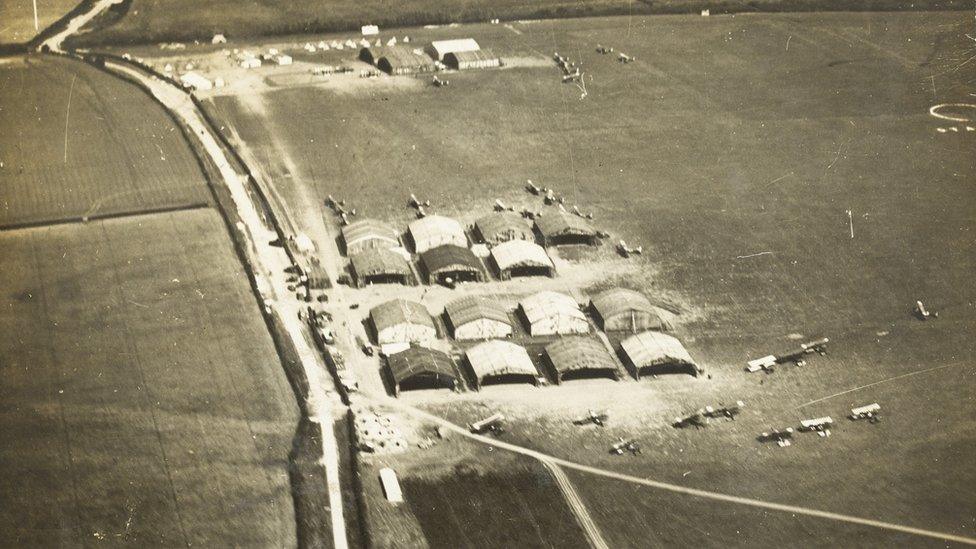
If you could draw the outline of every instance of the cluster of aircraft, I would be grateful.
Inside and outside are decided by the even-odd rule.
[[[780,355],[770,355],[749,361],[746,370],[750,372],[764,371],[768,373],[773,372],[777,364],[785,364],[792,363],[798,366],[805,366],[808,355],[817,354],[824,356],[827,354],[827,345],[829,341],[828,337],[801,344],[800,348]]]
[[[583,74],[580,67],[575,63],[555,52],[553,58],[562,71],[564,75],[562,79],[562,83],[578,82],[582,80]]]
[[[565,198],[560,195],[556,195],[555,190],[547,187],[537,187],[531,180],[527,180],[526,189],[529,193],[538,196],[543,196],[544,205],[555,205],[564,213],[569,213],[571,212],[579,217],[591,220],[595,218],[593,213],[583,213],[578,206],[573,206],[571,210],[567,211],[565,207]]]
[[[325,206],[333,210],[340,218],[343,225],[349,224],[349,217],[357,215],[357,211],[355,208],[347,209],[345,200],[336,200],[330,193],[325,201]]]
[[[831,430],[834,425],[834,420],[829,416],[801,420],[799,428],[795,429],[791,427],[761,433],[757,440],[763,443],[774,442],[781,447],[791,446],[791,441],[795,432],[812,432],[823,438],[831,436]],[[881,405],[876,403],[852,408],[848,417],[852,421],[866,420],[873,424],[880,422],[880,415]]]

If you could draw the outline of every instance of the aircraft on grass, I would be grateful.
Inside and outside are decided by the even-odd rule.
[[[881,408],[878,403],[873,403],[868,405],[852,408],[849,418],[853,421],[864,419],[866,419],[871,423],[877,423],[881,421],[880,412]]]
[[[597,412],[591,409],[587,414],[579,417],[572,422],[576,425],[583,425],[592,424],[604,427],[609,418],[609,415],[607,411],[603,411]]]
[[[707,426],[708,420],[704,414],[704,410],[700,409],[684,417],[677,417],[671,426],[678,429],[681,429],[694,426],[697,429],[702,429]]]
[[[828,338],[822,338],[817,340],[812,341],[801,344],[799,349],[780,355],[768,355],[748,362],[746,370],[749,372],[756,372],[762,370],[768,372],[772,372],[776,364],[783,364],[791,362],[797,366],[804,366],[806,363],[806,356],[815,353],[825,357],[827,350]]]
[[[468,425],[469,429],[472,433],[479,434],[492,433],[490,434],[501,435],[504,431],[502,424],[505,418],[503,414],[497,413],[486,418]]]
[[[913,313],[917,318],[924,321],[930,318],[938,318],[938,312],[933,313],[927,310],[923,303],[919,299],[916,303]]]
[[[626,258],[632,255],[642,255],[642,246],[633,247],[629,247],[624,240],[620,240],[617,246],[617,250],[620,255]]]
[[[408,205],[414,208],[419,209],[423,206],[430,207],[432,202],[429,199],[424,201],[420,201],[415,195],[416,194],[411,193],[409,202],[408,200]]]
[[[743,401],[739,400],[733,405],[714,408],[711,406],[706,406],[704,409],[704,416],[709,419],[715,419],[723,417],[733,421],[745,405]]]
[[[815,418],[801,421],[800,431],[815,432],[822,437],[829,437],[831,433],[830,428],[833,423],[832,417],[827,416],[819,418]]]
[[[761,442],[774,442],[781,447],[790,446],[794,431],[792,427],[778,430],[773,430],[769,432],[764,432],[757,438]]]
[[[642,452],[638,442],[633,439],[625,439],[621,437],[610,447],[610,453],[614,455],[621,455],[626,451],[630,451],[634,456]]]

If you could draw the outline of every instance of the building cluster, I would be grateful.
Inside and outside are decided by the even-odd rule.
[[[369,325],[386,361],[385,373],[394,394],[414,388],[442,387],[457,390],[466,385],[476,390],[489,383],[527,382],[538,385],[592,377],[622,378],[625,372],[635,379],[648,375],[684,372],[697,376],[702,371],[679,340],[667,333],[673,329],[670,313],[655,306],[641,293],[614,287],[591,297],[586,310],[570,295],[552,291],[543,291],[524,297],[514,310],[509,310],[491,297],[469,295],[448,303],[438,316],[433,316],[422,303],[397,298],[376,306],[369,313]],[[453,355],[435,348],[443,338],[458,352]],[[529,348],[538,350],[534,360]],[[608,335],[620,340],[615,346]]]
[[[492,277],[503,280],[527,276],[556,277],[556,267],[546,248],[571,244],[598,245],[601,236],[585,218],[560,211],[552,211],[529,220],[512,211],[494,211],[478,219],[467,229],[457,220],[442,215],[427,215],[410,223],[403,235],[386,222],[371,218],[360,218],[343,226],[342,238],[349,261],[352,282],[360,287],[376,284],[392,283],[410,285],[418,276],[423,283],[452,285],[463,282],[483,282]],[[474,251],[488,250],[482,258]]]
[[[464,70],[471,69],[496,68],[502,65],[500,58],[488,50],[482,49],[473,38],[433,41],[422,49],[395,43],[365,45],[360,51],[359,59],[390,75],[402,75],[434,72],[444,69]]]

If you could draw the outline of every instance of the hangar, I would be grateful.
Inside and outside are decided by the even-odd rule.
[[[524,298],[519,304],[519,309],[527,323],[531,336],[565,334],[584,334],[589,332],[589,325],[585,316],[574,299],[567,295],[551,291],[544,291]]]
[[[413,242],[415,252],[419,254],[437,246],[448,244],[467,248],[468,242],[464,230],[460,223],[453,219],[436,215],[431,215],[411,222],[408,228],[409,233]]]
[[[476,51],[480,50],[480,46],[477,41],[471,38],[462,38],[460,39],[454,39],[433,41],[423,50],[432,58],[439,61],[444,61],[445,56],[449,53],[468,52]]]
[[[697,365],[679,340],[669,335],[653,331],[646,331],[627,338],[621,344],[621,352],[625,362],[634,378],[639,379],[641,375],[675,373],[689,373],[697,377],[704,372]]]
[[[651,304],[645,295],[629,289],[621,288],[614,288],[602,292],[591,298],[591,308],[598,323],[604,331],[628,331],[635,333],[649,330],[662,331],[673,331],[673,326],[670,321],[671,313]]]
[[[408,284],[411,276],[411,270],[406,258],[399,253],[388,249],[378,248],[368,248],[350,256],[352,273],[359,287],[380,283],[389,283]]]
[[[460,70],[484,68],[496,68],[501,66],[501,59],[488,50],[478,50],[474,51],[450,52],[445,54],[443,60],[444,64],[450,68]]]
[[[391,75],[403,75],[428,72],[434,72],[437,68],[429,57],[416,52],[411,48],[403,46],[362,47],[359,56],[361,60],[374,65],[379,69]]]
[[[491,249],[491,256],[500,278],[505,281],[514,277],[533,276],[543,276],[552,277],[555,273],[555,267],[551,259],[543,248],[534,242],[522,240],[512,240],[500,244]]]
[[[485,385],[497,383],[527,382],[535,384],[539,383],[539,375],[527,351],[521,346],[507,341],[491,340],[479,344],[469,349],[466,353],[468,363],[474,375],[475,385],[478,390]]]
[[[351,255],[370,248],[382,248],[389,249],[400,245],[397,231],[391,225],[375,219],[365,218],[342,227],[342,235],[347,254]]]
[[[370,316],[377,340],[380,345],[394,343],[417,342],[429,341],[436,338],[436,329],[433,321],[424,305],[419,303],[402,299],[395,299],[376,306],[370,312]]]
[[[598,244],[598,234],[586,219],[579,216],[561,212],[547,212],[543,215],[535,218],[535,224],[546,246],[553,246],[571,244],[583,244],[594,245]]]
[[[449,279],[456,282],[484,281],[484,275],[481,262],[469,248],[448,244],[444,244],[428,250],[420,254],[421,263],[425,272],[429,284],[444,283]]]
[[[448,325],[451,329],[454,338],[458,340],[473,340],[511,337],[513,331],[512,322],[506,310],[495,301],[479,296],[466,296],[451,302],[444,306]]]
[[[399,396],[400,392],[404,390],[435,388],[449,388],[453,390],[457,388],[457,377],[451,357],[443,352],[418,346],[412,346],[405,350],[387,357],[387,364],[395,395]]]
[[[559,340],[547,346],[545,352],[548,362],[555,374],[556,383],[560,383],[565,380],[598,377],[609,377],[615,380],[619,379],[619,370],[614,359],[601,342],[591,338],[581,337],[568,337]]]
[[[491,213],[478,219],[473,226],[478,237],[489,245],[493,245],[516,239],[521,240],[534,241],[535,237],[530,226],[520,214],[509,211]]]

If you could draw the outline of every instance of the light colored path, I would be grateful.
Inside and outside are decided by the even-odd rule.
[[[246,236],[250,246],[247,252],[265,305],[275,311],[280,322],[299,354],[309,387],[306,404],[309,419],[322,427],[321,464],[325,467],[334,547],[340,549],[348,547],[339,478],[338,449],[334,434],[332,408],[340,403],[321,356],[310,343],[305,324],[298,319],[298,312],[303,306],[287,288],[285,268],[292,264],[283,248],[269,244],[278,238],[277,233],[264,222],[246,187],[246,177],[235,170],[187,93],[169,83],[146,74],[128,65],[113,61],[106,61],[106,67],[136,79],[148,88],[153,95],[186,125],[201,143],[205,152],[212,160],[222,176],[222,182],[229,190],[238,215],[242,221],[238,227]]]
[[[906,378],[931,372],[958,366],[970,364],[969,362],[956,362],[926,369],[907,373],[884,379],[856,387],[830,395],[801,404],[796,408],[800,408],[831,399],[836,397],[855,392],[868,388]]]
[[[398,401],[389,397],[382,397],[383,403],[409,414],[437,424],[458,434],[488,445],[537,459],[545,463],[549,462],[564,468],[575,470],[617,480],[682,494],[718,501],[807,516],[865,526],[963,544],[976,546],[976,538],[957,535],[855,516],[725,494],[692,488],[634,476],[589,466],[559,458],[520,446],[484,436],[471,433],[466,429],[437,416]]]
[[[560,466],[550,460],[540,460],[550,470],[560,489],[588,539],[589,545],[595,549],[610,549],[589,513],[585,505],[567,476]]]
[[[95,4],[91,10],[75,17],[70,20],[65,28],[43,42],[41,48],[46,47],[54,52],[63,53],[62,45],[65,39],[77,32],[89,22],[102,12],[115,4],[120,4],[123,0],[101,0]]]

